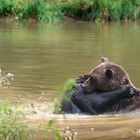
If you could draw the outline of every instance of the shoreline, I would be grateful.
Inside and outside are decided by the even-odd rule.
[[[68,0],[63,1],[51,0],[53,1],[39,0],[33,0],[29,1],[19,0],[16,1],[12,0],[4,0],[6,1],[1,1],[0,16],[0,18],[8,17],[12,17],[13,19],[14,20],[21,21],[25,19],[34,19],[38,22],[49,23],[55,23],[63,21],[64,18],[67,17],[72,20],[81,21],[109,22],[111,21],[132,20],[136,20],[140,18],[140,1],[124,0],[126,1],[119,0],[115,1],[109,0],[108,1],[104,0],[101,1],[97,0],[93,0],[85,1],[87,0],[79,1],[72,0],[68,1]]]
[[[140,19],[132,20],[127,19],[129,20],[112,21],[111,22],[109,21],[91,21],[81,20],[77,20],[77,19],[65,16],[64,19],[56,23],[51,23],[53,25],[62,24],[67,24],[76,23],[78,24],[88,22],[86,23],[101,24],[108,24],[119,23],[121,24],[134,23],[140,22]],[[24,24],[28,23],[39,24],[44,24],[42,25],[47,24],[45,25],[50,24],[50,23],[43,23],[38,21],[34,18],[30,18],[21,20],[19,21],[14,19],[14,17],[0,17],[0,22],[5,23],[20,23]]]

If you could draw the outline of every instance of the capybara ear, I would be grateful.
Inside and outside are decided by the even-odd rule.
[[[95,90],[95,86],[96,80],[94,77],[90,76],[82,85],[86,90],[87,92],[91,92]]]
[[[109,62],[108,58],[102,57],[101,58],[101,63],[105,63]]]
[[[113,71],[112,69],[107,69],[105,72],[105,77],[106,75],[107,79],[112,79],[113,77],[114,72]]]

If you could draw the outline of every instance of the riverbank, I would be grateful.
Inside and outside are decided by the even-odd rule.
[[[140,1],[136,0],[119,0],[115,1],[111,0],[81,0],[83,1],[75,0],[54,0],[52,1],[46,0],[0,0],[0,17],[2,18],[9,17],[15,19],[13,20],[34,19],[40,22],[57,22],[61,21],[65,19],[64,17],[68,17],[76,20],[93,21],[117,21],[121,20],[126,19],[134,20],[139,18],[140,16]]]
[[[127,114],[116,114],[91,116],[87,115],[69,114],[62,115],[58,114],[54,114],[47,111],[47,113],[45,107],[46,109],[47,104],[33,104],[35,105],[27,104],[22,104],[17,102],[17,104],[11,106],[6,100],[5,102],[1,103],[0,112],[1,116],[0,123],[0,137],[1,139],[12,140],[25,140],[23,139],[42,140],[49,139],[56,140],[60,140],[64,139],[65,140],[69,139],[74,140],[84,140],[88,139],[90,140],[94,139],[99,140],[103,139],[106,140],[111,140],[115,138],[117,140],[122,139],[126,139],[130,140],[133,139],[138,140],[140,137],[140,130],[139,126],[140,124],[139,111]]]

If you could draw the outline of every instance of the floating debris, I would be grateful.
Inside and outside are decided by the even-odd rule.
[[[140,129],[135,129],[134,132],[135,134],[140,136]]]
[[[0,67],[0,86],[3,87],[10,87],[12,82],[14,79],[14,74],[10,73],[11,72],[7,73],[3,72],[2,71]]]
[[[94,128],[90,128],[91,131],[95,131],[95,129]]]
[[[62,131],[64,139],[65,140],[74,140],[78,134],[78,132],[76,132],[69,127],[65,127],[67,128],[63,128]]]

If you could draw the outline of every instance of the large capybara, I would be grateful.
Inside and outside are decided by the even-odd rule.
[[[101,64],[100,64],[96,67],[91,70],[88,75],[86,75],[77,79],[77,83],[82,83],[86,90],[87,91],[90,93],[96,91],[111,91],[119,89],[121,86],[126,85],[130,85],[136,89],[139,93],[140,94],[139,89],[135,88],[130,79],[126,71],[120,66],[111,62],[106,58],[102,57],[101,62]],[[126,99],[119,102],[109,110],[113,111],[122,111],[124,110],[129,111],[134,110],[140,108],[140,96],[136,96],[130,99]]]

